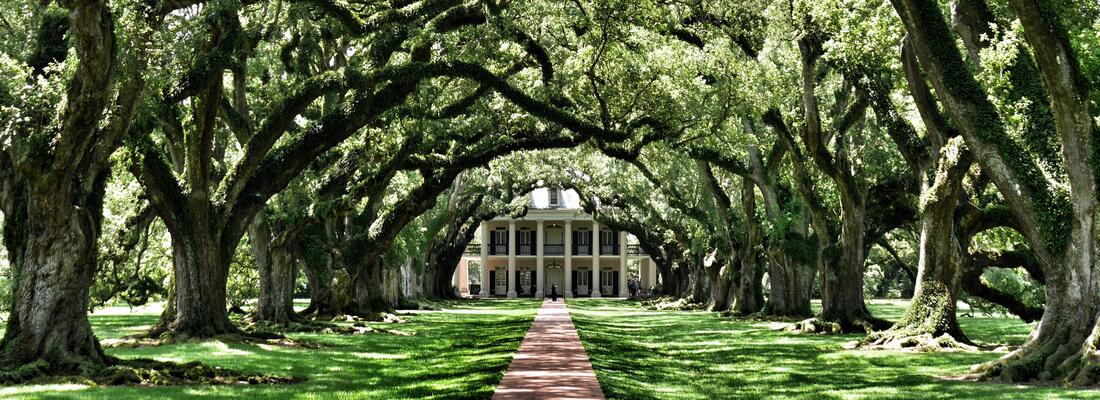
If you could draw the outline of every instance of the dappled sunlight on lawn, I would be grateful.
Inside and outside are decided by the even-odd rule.
[[[77,384],[53,384],[49,385],[32,385],[5,387],[0,387],[0,398],[6,398],[18,396],[35,396],[50,392],[62,392],[80,390],[87,388],[87,385]]]
[[[996,352],[919,353],[880,351],[849,351],[842,348],[843,343],[862,337],[858,335],[821,336],[789,334],[780,330],[788,323],[725,318],[709,312],[643,310],[632,301],[586,300],[568,302],[572,316],[604,391],[610,398],[635,399],[794,398],[897,398],[930,399],[968,398],[1030,399],[1037,398],[1100,399],[1100,391],[1062,390],[1057,388],[977,383],[943,379],[967,372],[971,365],[994,359],[1004,354]],[[1022,343],[1032,326],[1016,319],[979,316],[959,318],[965,332],[982,343]],[[870,308],[877,314],[896,319],[903,312],[907,302],[896,300],[873,300]]]
[[[295,340],[319,343],[326,347],[315,349],[207,341],[142,348],[111,348],[107,353],[123,358],[142,357],[182,362],[199,360],[212,365],[248,372],[287,375],[307,378],[304,382],[290,385],[155,387],[89,387],[81,385],[20,386],[1,388],[0,399],[108,398],[112,400],[176,398],[225,399],[253,398],[272,399],[393,399],[400,398],[477,399],[489,397],[505,371],[533,319],[539,303],[529,300],[507,301],[465,300],[444,303],[448,311],[406,315],[404,324],[369,324],[375,328],[399,329],[412,335],[407,336],[379,333],[359,335],[310,334],[289,334]],[[97,313],[89,317],[100,339],[116,338],[134,330],[131,326],[148,326],[156,321],[160,310],[150,309],[137,314]]]

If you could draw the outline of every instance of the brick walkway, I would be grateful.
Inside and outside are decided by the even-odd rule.
[[[504,377],[496,389],[492,399],[605,399],[563,300],[556,302],[545,300]]]

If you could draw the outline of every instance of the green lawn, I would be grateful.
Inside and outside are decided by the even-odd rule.
[[[784,323],[741,320],[721,317],[709,312],[655,311],[642,309],[632,302],[610,300],[583,299],[569,301],[570,312],[607,398],[629,399],[838,398],[901,398],[924,399],[985,398],[1007,399],[1100,398],[1100,391],[1073,391],[1047,387],[1033,387],[953,381],[945,378],[966,372],[971,365],[996,358],[1003,354],[995,352],[929,353],[842,350],[842,343],[860,338],[856,335],[828,336],[790,334],[775,330]],[[960,317],[963,330],[975,340],[987,344],[1019,344],[1026,338],[1031,326],[1010,318]],[[896,320],[904,309],[905,301],[874,300],[871,309],[877,315]]]
[[[291,334],[292,338],[323,343],[325,348],[310,349],[214,342],[188,343],[136,349],[109,349],[108,353],[124,358],[146,357],[169,361],[200,360],[209,364],[248,372],[288,375],[307,378],[305,382],[291,385],[142,387],[90,387],[77,384],[0,387],[0,399],[53,399],[88,398],[116,400],[177,398],[222,399],[402,399],[406,398],[475,399],[490,397],[531,323],[538,304],[531,300],[514,301],[467,301],[443,303],[445,310],[402,316],[408,324],[371,324],[411,335],[379,334],[353,335],[314,334]],[[130,310],[123,306],[97,311],[90,319],[100,339],[115,338],[144,329],[156,320],[159,310],[153,307]]]
[[[631,301],[582,299],[569,301],[570,310],[602,387],[609,398],[629,399],[830,398],[991,398],[1004,399],[1087,398],[1100,399],[1100,391],[1069,391],[1056,388],[1016,386],[955,381],[944,378],[966,372],[970,365],[998,357],[996,352],[948,353],[919,353],[842,350],[842,344],[860,337],[856,335],[833,336],[797,335],[778,331],[785,323],[722,318],[713,313],[644,310]],[[147,357],[172,361],[201,360],[209,364],[249,372],[288,375],[307,378],[305,382],[291,385],[138,387],[91,387],[79,384],[0,387],[0,399],[28,399],[94,398],[111,400],[177,398],[223,399],[236,398],[273,399],[316,399],[489,398],[531,322],[538,303],[532,300],[443,302],[444,310],[405,315],[406,324],[375,324],[410,335],[382,334],[355,335],[293,334],[291,338],[322,343],[325,348],[311,349],[213,342],[198,342],[137,349],[108,349],[109,353],[121,357]],[[155,321],[160,309],[115,307],[98,311],[90,317],[100,339],[115,338],[144,329]],[[961,317],[963,328],[974,340],[987,344],[1020,344],[1031,327],[1011,318]],[[877,300],[871,306],[876,315],[897,320],[906,302]]]

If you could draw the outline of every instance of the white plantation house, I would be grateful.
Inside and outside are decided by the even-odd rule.
[[[578,195],[571,190],[539,189],[531,194],[531,205],[526,216],[514,219],[508,216],[501,216],[481,224],[480,243],[469,245],[455,272],[454,284],[461,294],[483,297],[502,296],[511,297],[548,297],[554,285],[562,297],[586,296],[594,297],[613,296],[624,297],[628,295],[628,271],[635,270],[640,290],[646,291],[657,283],[656,268],[651,258],[642,251],[638,245],[629,243],[630,236],[625,232],[614,231],[600,225],[580,209]],[[479,268],[479,273],[470,274],[470,268]],[[470,279],[475,274],[481,279]]]

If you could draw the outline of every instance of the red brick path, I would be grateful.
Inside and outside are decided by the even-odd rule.
[[[545,300],[532,325],[492,398],[496,400],[511,399],[605,399],[563,300],[556,302]]]

